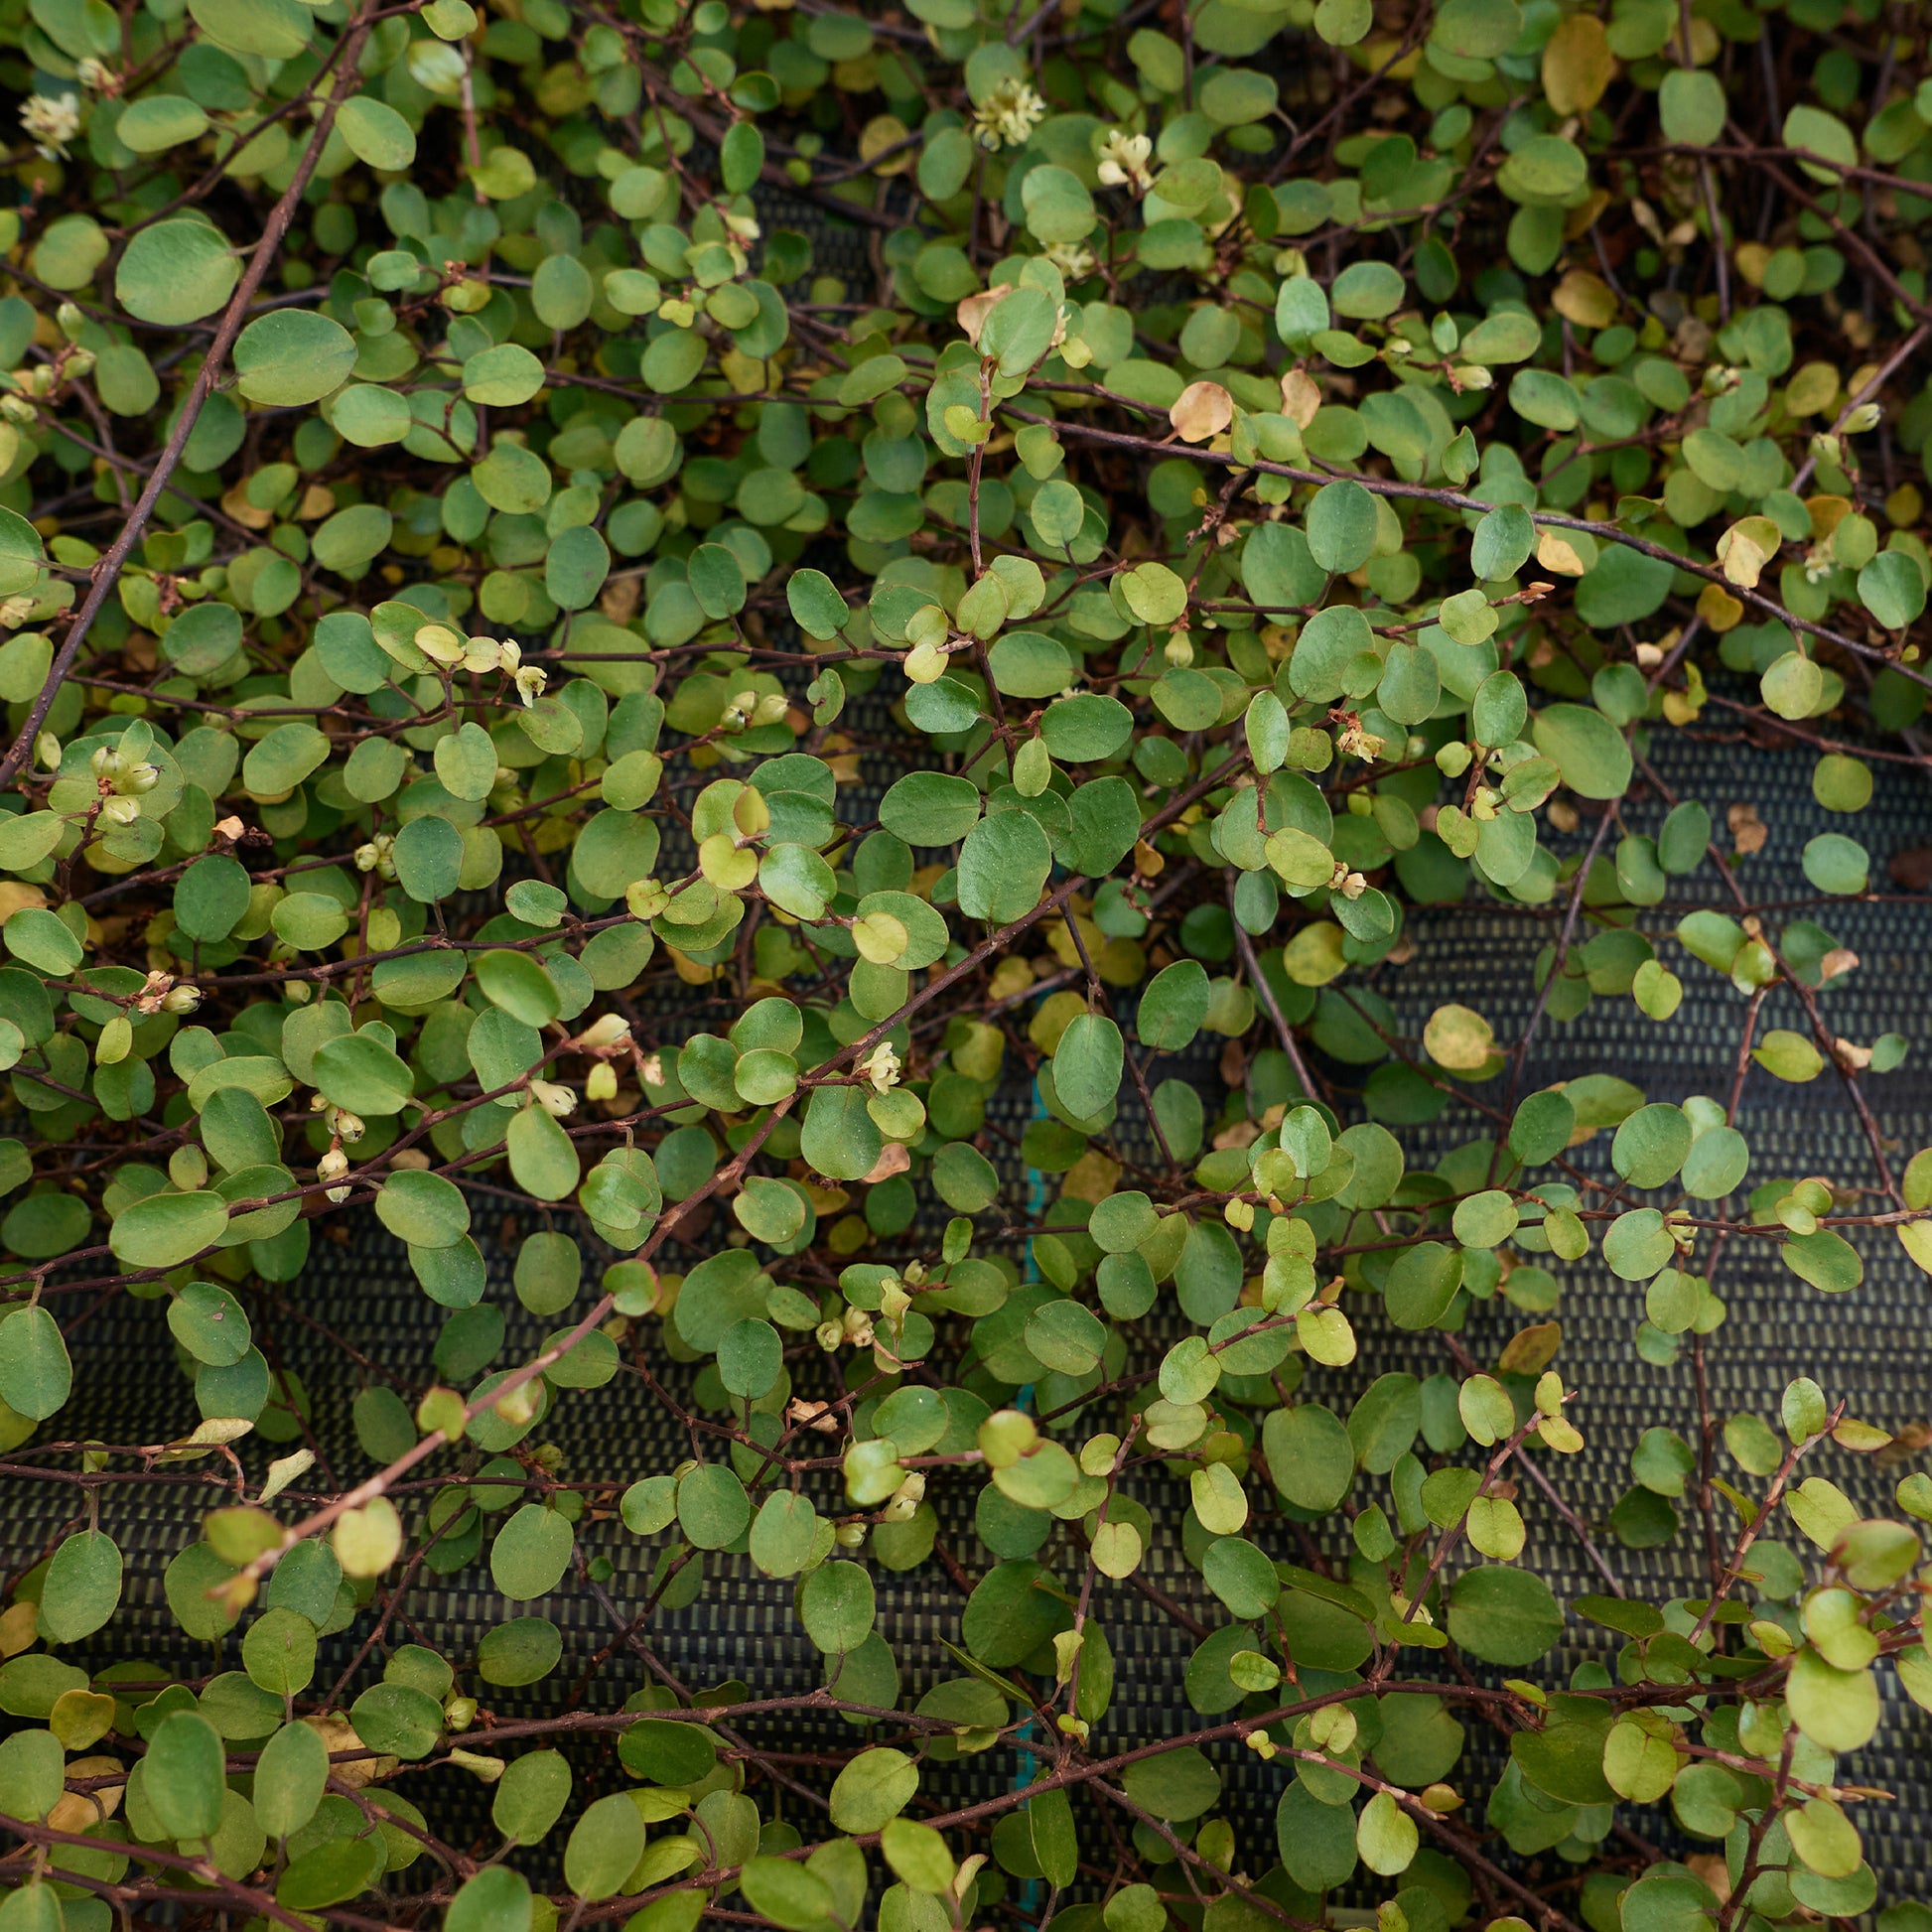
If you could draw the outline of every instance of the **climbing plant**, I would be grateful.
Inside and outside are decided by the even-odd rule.
[[[0,327],[0,1932],[192,1928],[979,1927],[1735,1932],[1860,1919],[1925,1932],[1866,1860],[1867,1751],[1932,1702],[1921,1614],[1926,1430],[1855,1416],[1804,1348],[1877,1253],[1932,1271],[1932,1162],[1879,1125],[1908,1033],[1854,1030],[1835,908],[1895,895],[1858,829],[1878,765],[1923,778],[1932,62],[1912,0],[916,0],[844,12],[815,0],[4,0],[0,80],[11,92]],[[1553,1081],[1543,1053],[1592,1005],[1675,1040],[1690,984],[1734,1023],[1684,1047],[1711,1091],[1665,1098],[1604,1070]],[[1610,1510],[1576,1500],[1603,1398],[1565,1346],[1566,1298],[1608,1293],[1642,1302],[1614,1398],[1650,1418]],[[1769,900],[1759,812],[1698,781],[1721,736],[1811,769],[1810,897]],[[1749,1274],[1791,1349],[1778,1413],[1725,1413],[1712,1393],[1731,1283]],[[1753,1102],[1806,1081],[1842,1090],[1860,1160],[1787,1174],[1747,1139]],[[1466,917],[1493,937],[1491,1001],[1444,997],[1421,926]],[[702,1679],[677,1660],[691,1617],[746,1630],[769,1630]],[[419,1319],[377,1323],[375,1275],[404,1257]],[[133,1346],[162,1436],[119,1413]]]

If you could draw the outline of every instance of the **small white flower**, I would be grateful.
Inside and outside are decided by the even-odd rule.
[[[350,1164],[348,1158],[340,1147],[332,1146],[317,1164],[317,1178],[325,1182],[333,1182],[347,1173]],[[348,1198],[353,1189],[346,1185],[332,1185],[327,1188],[327,1198],[333,1203],[339,1204]]]
[[[84,57],[76,64],[76,77],[85,89],[112,97],[119,94],[123,83],[120,75],[94,57]]]
[[[1036,125],[1046,117],[1046,102],[1029,83],[1015,77],[1001,82],[975,112],[975,136],[981,146],[989,151],[997,151],[1003,146],[1017,148],[1025,145]]]
[[[525,708],[529,708],[544,691],[547,683],[547,673],[539,666],[521,666],[514,671],[514,685]]]
[[[569,1086],[533,1078],[530,1082],[530,1092],[539,1105],[554,1118],[562,1118],[573,1112],[577,1104],[577,1094]]]
[[[55,96],[33,93],[22,106],[20,117],[23,131],[35,142],[39,153],[46,159],[66,159],[67,145],[78,135],[80,128],[77,96],[70,91]]]
[[[1096,266],[1096,256],[1083,242],[1055,243],[1044,250],[1047,259],[1054,263],[1068,282],[1078,281],[1091,274]]]
[[[577,1043],[580,1048],[602,1049],[615,1046],[628,1039],[630,1033],[629,1021],[619,1014],[606,1014],[579,1035]]]
[[[140,991],[134,998],[134,1010],[143,1015],[150,1016],[162,1012],[175,986],[174,976],[165,971],[150,971]]]
[[[1145,134],[1132,134],[1120,127],[1109,131],[1099,151],[1096,172],[1099,182],[1106,186],[1123,186],[1131,183],[1138,191],[1145,192],[1153,180],[1147,165],[1154,149],[1151,137]]]
[[[898,1083],[902,1069],[899,1058],[890,1041],[881,1041],[860,1068],[878,1092],[883,1093]]]

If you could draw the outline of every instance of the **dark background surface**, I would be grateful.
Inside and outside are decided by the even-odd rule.
[[[1879,764],[1873,805],[1857,820],[1827,820],[1810,797],[1811,756],[1658,731],[1655,758],[1674,789],[1709,805],[1725,850],[1725,808],[1755,803],[1770,837],[1740,875],[1753,901],[1813,898],[1797,861],[1818,829],[1847,829],[1872,852],[1875,901],[1808,909],[1863,961],[1822,996],[1830,1024],[1859,1042],[1895,1030],[1914,1042],[1903,1068],[1864,1083],[1897,1167],[1932,1136],[1932,1072],[1921,1050],[1932,988],[1932,921],[1886,883],[1886,859],[1932,837],[1925,781],[1901,764]],[[1835,1299],[1804,1286],[1758,1244],[1732,1243],[1718,1286],[1729,1312],[1709,1348],[1717,1413],[1748,1411],[1775,1425],[1782,1388],[1807,1372],[1853,1415],[1897,1432],[1932,1412],[1932,1344],[1925,1315],[1927,1284],[1886,1230],[1862,1231],[1864,1284]],[[1644,1296],[1591,1258],[1561,1268],[1562,1368],[1587,1445],[1581,1455],[1545,1462],[1629,1587],[1701,1594],[1706,1575],[1693,1511],[1667,1548],[1629,1552],[1602,1525],[1630,1481],[1629,1456],[1643,1428],[1660,1423],[1696,1440],[1697,1409],[1688,1356],[1667,1370],[1644,1366],[1631,1345]],[[312,1390],[320,1442],[341,1484],[370,1469],[347,1429],[350,1404],[365,1375],[314,1323],[407,1380],[426,1364],[442,1314],[417,1288],[401,1247],[366,1217],[347,1246],[318,1239],[307,1274],[255,1322]],[[1625,999],[1597,999],[1573,1023],[1542,1022],[1524,1090],[1589,1071],[1610,1071],[1641,1085],[1651,1100],[1727,1094],[1744,1004],[1726,981],[1665,944],[1686,991],[1678,1016],[1658,1027]],[[1414,916],[1414,957],[1376,977],[1413,1038],[1435,1005],[1457,1000],[1481,1009],[1505,1042],[1517,1036],[1532,1007],[1531,964],[1556,919],[1474,901]],[[792,1613],[790,1587],[714,1557],[718,1579],[691,1609],[653,1617],[648,1634],[663,1662],[693,1689],[737,1678],[756,1696],[795,1693],[819,1683],[823,1666]],[[193,1393],[173,1362],[160,1304],[112,1299],[72,1336],[78,1391],[58,1425],[64,1438],[159,1443],[193,1426]],[[107,1492],[101,1522],[127,1553],[127,1584],[110,1650],[92,1639],[80,1660],[143,1655],[187,1676],[235,1665],[176,1634],[161,1597],[163,1568],[194,1535],[207,1492],[147,1486]],[[1884,1900],[1924,1888],[1932,1798],[1932,1719],[1905,1700],[1885,1669],[1886,1716],[1877,1739],[1840,1774],[1895,1793],[1897,1804],[1861,1806],[1859,1818]],[[1750,1185],[1776,1173],[1871,1184],[1870,1157],[1836,1078],[1788,1086],[1753,1068],[1739,1119],[1753,1150]],[[1116,1698],[1095,1744],[1113,1750],[1200,1724],[1180,1691],[1191,1641],[1129,1587],[1102,1585],[1095,1605],[1118,1658]],[[540,1434],[566,1450],[565,1476],[628,1479],[668,1469],[690,1449],[637,1378],[623,1373],[602,1390],[565,1394]],[[897,1653],[907,1701],[958,1669],[936,1640],[956,1637],[961,1594],[936,1561],[900,1577],[878,1571],[880,1628]],[[419,1575],[404,1604],[408,1622],[460,1665],[504,1610],[481,1562],[447,1581]],[[552,1598],[514,1610],[550,1616],[565,1634],[565,1662],[547,1682],[489,1699],[504,1718],[560,1710],[586,1662],[614,1635],[607,1611],[571,1578]],[[1372,1375],[1403,1368],[1424,1376],[1449,1366],[1438,1336],[1383,1329],[1354,1297],[1362,1357],[1350,1372],[1315,1371],[1308,1387],[1341,1411]],[[17,1572],[73,1526],[71,1488],[17,1478],[5,1481],[0,1546]],[[1287,1772],[1230,1747],[1213,1753],[1233,1783],[1245,1869],[1258,1871],[1273,1859],[1270,1817]],[[1566,1599],[1602,1587],[1570,1532],[1527,1485],[1528,1563]],[[492,1297],[508,1313],[510,1362],[562,1320],[525,1314],[510,1290],[514,1227],[479,1211]],[[1893,1514],[1892,1486],[1923,1457],[1886,1468],[1827,1446],[1805,1464],[1843,1486],[1866,1514]],[[610,1596],[625,1617],[640,1604],[655,1550],[611,1521],[581,1532],[587,1548],[617,1566]],[[926,1792],[962,1804],[1010,1788],[1017,1759],[998,1750],[926,1774]],[[1156,1541],[1142,1574],[1211,1627],[1226,1620],[1171,1537]],[[448,1769],[408,1773],[399,1785],[446,1831],[453,1799],[481,1828],[487,1793]],[[1430,1128],[1399,1130],[1412,1171],[1478,1131],[1468,1110],[1453,1110]],[[1483,1363],[1531,1316],[1498,1301],[1473,1310],[1464,1340]],[[1692,903],[1724,904],[1709,863],[1642,921],[1656,935]],[[592,1689],[590,1707],[608,1710],[645,1678],[636,1660],[619,1654]],[[1566,1673],[1587,1655],[1612,1656],[1610,1634],[1574,1617],[1557,1658]],[[853,1734],[831,1719],[756,1732],[786,1749]],[[975,1577],[989,1561],[955,1506],[944,1534]],[[1016,1134],[1032,1111],[1031,1088],[1021,1071],[994,1108]],[[1469,1789],[1497,1748],[1470,1714]],[[1185,1071],[1220,1099],[1213,1052],[1196,1052]],[[1783,992],[1770,999],[1761,1027],[1804,1025]],[[244,1441],[239,1454],[256,1482],[274,1447]],[[1680,1850],[1704,1850],[1653,1816],[1641,1828]],[[572,1749],[583,1773],[616,1774],[596,1747]],[[1012,1158],[991,1142],[1017,1206],[1026,1196]],[[1662,803],[1631,802],[1632,829],[1654,829]],[[340,1670],[368,1625],[330,1644]],[[1098,1826],[1081,1833],[1085,1856],[1106,1858]],[[1604,1161],[1606,1134],[1578,1158]],[[666,1015],[661,1041],[681,1037],[677,1018]],[[1754,1486],[1722,1456],[1720,1473]]]

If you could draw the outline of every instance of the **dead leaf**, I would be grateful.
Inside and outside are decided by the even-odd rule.
[[[1768,829],[1760,819],[1755,805],[1747,803],[1735,803],[1727,808],[1726,819],[1736,850],[1740,856],[1750,856],[1761,850],[1768,839]]]
[[[1004,282],[986,290],[962,299],[956,309],[956,319],[962,331],[973,345],[977,347],[986,317],[999,300],[1012,291],[1012,284]]]
[[[867,1184],[874,1184],[910,1170],[910,1151],[901,1143],[890,1142],[884,1146],[878,1159],[871,1170],[860,1178]]]
[[[1721,1906],[1727,1903],[1731,1895],[1732,1887],[1726,1861],[1723,1854],[1692,1854],[1684,1863],[1709,1888]]]
[[[1321,403],[1321,392],[1314,379],[1302,369],[1291,369],[1281,377],[1281,389],[1284,412],[1302,429],[1308,429]]]
[[[1202,380],[1187,385],[1169,411],[1171,423],[1183,441],[1193,444],[1204,443],[1230,426],[1233,415],[1233,399],[1228,390],[1218,383]]]
[[[1932,845],[1904,848],[1891,856],[1887,863],[1887,873],[1892,883],[1902,891],[1920,893],[1932,890]]]

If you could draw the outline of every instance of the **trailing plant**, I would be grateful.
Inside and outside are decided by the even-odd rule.
[[[703,0],[11,0],[0,76],[19,99],[0,323],[1,1064],[8,1076],[0,1408],[11,1538],[0,1636],[0,1932],[195,1927],[1012,1926],[1091,1932],[1367,1923],[1386,1931],[1734,1932],[1862,1916],[1879,1896],[1860,1832],[1884,1685],[1932,1708],[1921,1613],[1923,1470],[1874,1518],[1851,1458],[1905,1465],[1925,1443],[1800,1373],[1774,1415],[1725,1414],[1712,1391],[1733,1282],[1774,1296],[1793,1347],[1894,1243],[1932,1271],[1932,1157],[1888,1140],[1874,1111],[1907,1040],[1850,1035],[1834,907],[1887,895],[1855,828],[1880,763],[1927,768],[1921,738],[1932,100],[1923,10],[1904,1],[907,0],[905,11]],[[1620,1396],[1653,1417],[1607,1514],[1569,1499],[1601,1396],[1565,1356],[1565,1297],[1612,1292],[1642,1303]],[[1690,980],[1735,1015],[1688,1098],[1539,1057],[1593,1003],[1667,1030]],[[1698,749],[1738,737],[1813,769],[1806,899],[1766,902],[1758,810],[1709,794]],[[1745,1137],[1753,1104],[1809,1080],[1840,1088],[1869,1159],[1833,1173],[1776,1173]],[[679,1611],[721,1620],[775,1579],[822,1672],[750,1648],[731,1682],[679,1674]],[[1537,939],[1531,988],[1471,1006],[1433,987],[1429,933],[1480,910]],[[427,1304],[420,1355],[319,1294],[331,1240],[402,1251]],[[109,1328],[153,1352],[173,1423],[147,1442],[90,1380]],[[1127,1624],[1184,1679],[1184,1709],[1121,1697]],[[1695,1551],[1688,1595],[1625,1551]],[[430,1590],[486,1606],[476,1628],[445,1629]],[[604,1634],[564,1662],[563,1600]]]

